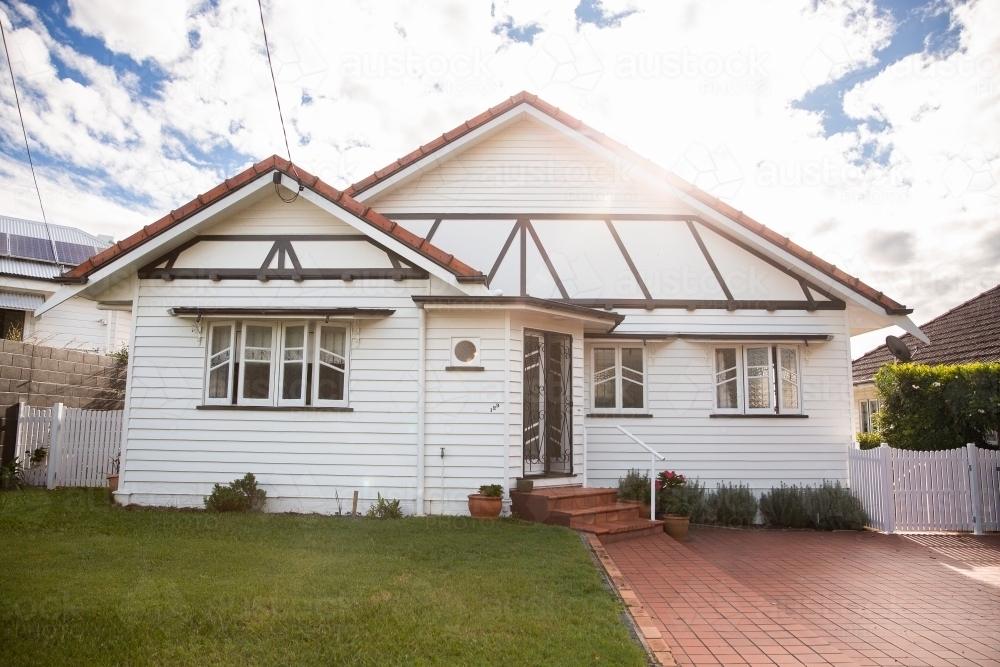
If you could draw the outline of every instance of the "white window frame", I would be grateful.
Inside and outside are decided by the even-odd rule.
[[[594,414],[615,414],[624,415],[649,413],[648,383],[649,373],[649,364],[645,346],[640,344],[616,343],[604,343],[594,342],[590,350],[590,411]],[[642,354],[642,384],[643,408],[623,408],[623,386],[622,349],[639,349]],[[596,407],[596,385],[595,381],[596,367],[596,349],[615,349],[615,407],[611,408],[604,407],[600,408]]]
[[[239,353],[240,365],[237,405],[258,406],[271,406],[275,405],[277,393],[276,380],[276,370],[275,365],[277,361],[278,338],[281,331],[281,323],[274,321],[243,321],[241,329],[241,337]],[[250,326],[270,327],[272,331],[271,340],[271,362],[269,388],[269,394],[267,398],[259,399],[244,398],[246,364],[245,355],[247,336],[247,331]]]
[[[742,414],[744,403],[744,387],[743,373],[744,365],[742,360],[743,356],[742,346],[737,344],[715,346],[712,350],[711,360],[712,394],[713,412],[717,414]],[[718,406],[719,369],[716,367],[717,351],[723,349],[735,349],[736,364],[735,368],[736,372],[737,404],[736,408],[722,408]]]
[[[802,354],[799,346],[767,342],[717,344],[711,348],[712,408],[713,414],[778,415],[804,415],[803,391]],[[766,348],[768,352],[768,382],[770,401],[770,408],[748,408],[749,386],[749,379],[747,371],[747,351],[752,348]],[[718,370],[716,366],[716,351],[723,349],[735,349],[737,360],[737,408],[718,408]],[[782,349],[792,350],[795,355],[798,379],[797,392],[798,408],[786,408],[782,406],[782,382],[780,370],[780,355]]]
[[[772,346],[768,344],[747,344],[742,346],[742,358],[744,385],[744,395],[743,414],[775,414],[775,393],[774,360],[772,352]],[[764,349],[767,353],[767,384],[768,406],[761,408],[753,408],[749,407],[750,399],[750,379],[748,356],[751,349]]]
[[[208,323],[208,334],[206,342],[205,374],[204,391],[204,405],[232,405],[233,380],[234,381],[233,369],[237,352],[235,348],[236,330],[236,321],[217,321]],[[212,367],[212,339],[214,327],[230,326],[229,352],[226,394],[224,398],[213,398],[209,396]],[[220,368],[221,364],[214,368]]]
[[[350,366],[353,322],[349,320],[331,320],[327,322],[321,321],[316,323],[314,336],[312,360],[313,364],[312,394],[311,399],[312,405],[318,407],[345,407],[349,406]],[[319,399],[320,350],[321,329],[324,325],[345,328],[344,349],[344,391],[342,400]]]
[[[872,422],[872,417],[880,408],[880,399],[876,398],[868,398],[859,400],[859,431],[863,433],[871,433],[875,432],[874,426]],[[867,425],[865,420],[866,415],[865,408],[867,408]],[[875,410],[871,410],[874,404]]]
[[[306,406],[306,395],[309,358],[308,349],[310,326],[310,322],[305,320],[294,320],[280,322],[280,339],[278,347],[277,361],[278,365],[275,387],[275,395],[278,406]],[[291,327],[303,327],[302,363],[302,373],[299,399],[286,399],[282,396],[284,384],[285,368],[286,364],[284,358],[286,349],[287,331]]]

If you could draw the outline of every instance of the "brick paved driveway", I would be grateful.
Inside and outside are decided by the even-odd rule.
[[[846,665],[1000,665],[1000,536],[891,536],[869,533],[693,529],[684,543],[659,535],[610,544],[606,548],[683,665],[841,664]]]

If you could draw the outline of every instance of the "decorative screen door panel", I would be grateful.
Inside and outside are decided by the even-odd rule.
[[[523,459],[525,476],[572,474],[573,435],[572,418],[572,338],[567,335],[543,332],[525,332],[524,347]]]

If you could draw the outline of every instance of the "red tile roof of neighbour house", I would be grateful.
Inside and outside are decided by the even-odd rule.
[[[1000,361],[1000,284],[919,327],[931,339],[931,344],[924,344],[910,334],[905,334],[901,338],[911,351],[913,362],[932,365],[974,362]],[[854,383],[868,382],[882,365],[895,359],[884,344],[852,362]]]
[[[409,246],[424,256],[447,269],[459,278],[475,278],[483,274],[383,216],[369,207],[356,201],[347,194],[334,188],[285,159],[274,155],[254,165],[135,233],[85,261],[64,274],[63,278],[84,278],[102,266],[148,241],[258,178],[276,169],[365,222]]]
[[[736,222],[885,309],[888,314],[907,314],[911,311],[893,299],[810,252],[762,224],[632,150],[532,94],[522,91],[397,160],[391,164],[348,187],[345,191],[350,197],[359,194],[506,112],[521,104],[527,104],[586,136],[605,147],[657,174],[671,185]]]

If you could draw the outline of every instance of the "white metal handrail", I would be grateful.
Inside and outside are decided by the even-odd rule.
[[[657,452],[620,425],[584,425],[583,430],[583,486],[587,488],[587,432],[588,428],[614,428],[618,430],[649,452],[651,456],[650,461],[650,519],[655,521],[655,481],[656,477],[655,468],[655,461],[657,458],[662,461],[666,458]]]

